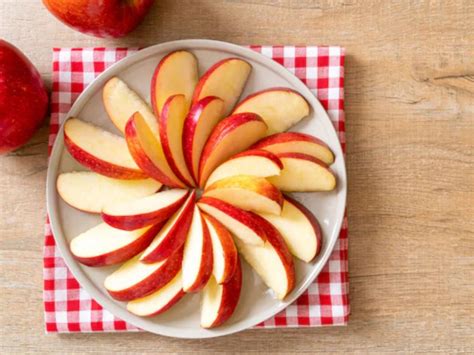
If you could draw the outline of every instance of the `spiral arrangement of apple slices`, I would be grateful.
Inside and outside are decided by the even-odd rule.
[[[216,63],[199,78],[197,58],[189,52],[181,50],[169,54],[159,62],[151,81],[151,107],[124,82],[115,76],[103,87],[103,101],[106,112],[123,136],[116,135],[77,118],[69,118],[64,126],[65,145],[73,158],[91,171],[62,173],[57,180],[58,193],[70,205],[85,212],[101,214],[103,222],[73,239],[70,244],[71,252],[78,261],[88,266],[105,266],[123,263],[118,269],[106,278],[104,286],[113,299],[128,302],[127,311],[140,316],[153,316],[169,309],[188,293],[202,292],[201,326],[207,328],[219,326],[233,314],[239,300],[242,283],[241,255],[279,299],[284,299],[294,289],[295,273],[293,256],[308,263],[317,256],[321,248],[322,236],[317,219],[303,205],[281,192],[328,191],[335,188],[336,179],[328,165],[334,162],[334,155],[325,143],[310,135],[285,131],[309,114],[310,107],[301,95],[289,88],[272,88],[254,93],[236,105],[251,72],[251,65],[240,58],[228,58]],[[202,195],[197,201],[197,190],[201,187]]]

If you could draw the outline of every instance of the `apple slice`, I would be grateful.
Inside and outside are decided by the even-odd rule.
[[[170,187],[185,187],[184,183],[179,180],[170,167],[165,156],[161,143],[156,137],[151,130],[140,113],[135,113],[128,122],[125,129],[126,141],[130,152],[138,166],[151,177]]]
[[[169,219],[153,241],[143,253],[140,260],[147,263],[151,263],[163,260],[170,256],[173,253],[184,245],[188,231],[190,227],[193,215],[195,204],[195,192],[193,191],[189,196],[181,208]]]
[[[291,89],[287,88],[271,88],[250,95],[239,103],[232,113],[252,112],[260,115],[268,127],[267,135],[285,131],[305,117],[309,115],[310,109],[309,105],[302,95]]]
[[[199,80],[195,89],[193,97],[193,104],[207,96],[216,96],[221,98],[225,102],[224,115],[227,116],[231,111],[241,94],[247,81],[252,68],[250,64],[243,60],[238,58],[227,58],[216,63],[206,71],[206,72]]]
[[[112,204],[105,206],[102,212],[102,219],[108,224],[113,227],[124,230],[132,230],[158,223],[167,219],[177,211],[187,198],[188,194],[188,190],[173,189],[161,192],[142,198],[119,204]]]
[[[189,109],[189,107],[195,87],[198,81],[198,63],[196,57],[191,53],[183,50],[179,50],[168,54],[162,59],[156,68],[151,83],[151,96],[152,104],[155,114],[160,117],[163,106],[170,96],[179,94],[184,95]]]
[[[223,324],[225,322],[232,316],[237,306],[240,296],[242,284],[242,273],[240,261],[237,256],[236,269],[230,280],[224,284],[218,284],[213,276],[211,278],[202,293],[201,314],[201,326],[204,328],[213,328]]]
[[[145,173],[141,171],[134,161],[128,150],[126,142],[123,138],[103,130],[100,128],[91,124],[75,118],[69,118],[64,125],[64,142],[68,150],[74,159],[84,166],[98,173],[109,177],[123,179],[142,179],[147,177]]]
[[[185,182],[189,186],[195,186],[194,181],[187,168],[183,152],[183,130],[184,124],[188,111],[188,104],[184,95],[175,95],[170,97],[165,103],[162,108],[161,114],[159,118],[160,136],[164,153],[169,165],[172,170],[180,180]]]
[[[322,234],[320,226],[314,215],[303,205],[288,196],[285,196],[282,212],[280,216],[269,214],[259,214],[268,221],[278,230],[285,241],[292,255],[306,262],[312,261],[319,253],[321,249],[322,239]]]
[[[229,158],[234,155],[241,152],[263,137],[265,134],[267,127],[263,121],[258,115],[250,113],[243,113],[230,116],[219,122],[210,135],[203,149],[200,163],[199,176],[200,186],[203,186],[214,169]]]
[[[326,143],[315,137],[307,134],[296,132],[286,132],[282,133],[278,133],[264,138],[252,146],[253,149],[262,149],[276,154],[285,153],[301,153],[309,155],[322,161],[328,165],[334,163],[334,155]]]
[[[151,317],[162,313],[169,309],[179,301],[185,294],[182,288],[182,273],[180,270],[175,277],[160,289],[144,297],[132,300],[127,305],[127,310],[136,315],[144,317]]]
[[[106,204],[116,204],[147,196],[157,192],[162,186],[160,183],[152,179],[134,180],[122,180],[110,178],[93,172],[84,171],[59,174],[57,181],[57,190],[62,199],[71,206],[80,210],[91,213],[100,213]]]
[[[202,197],[198,202],[199,208],[216,219],[226,227],[233,235],[242,240],[242,242],[253,245],[264,245],[266,238],[265,232],[260,228],[258,224],[249,212],[243,210],[221,200],[209,197]]]
[[[207,140],[212,131],[217,124],[223,117],[224,101],[214,96],[209,96],[203,98],[195,103],[191,108],[189,113],[186,118],[183,130],[183,139],[182,141],[184,153],[184,157],[188,168],[196,182],[198,177],[199,163],[202,151]]]
[[[103,92],[103,104],[108,115],[117,128],[123,133],[125,133],[125,127],[130,117],[136,112],[140,112],[146,122],[155,135],[158,136],[158,126],[156,118],[148,104],[134,91],[124,82],[117,77],[113,77],[104,85]]]
[[[283,196],[279,190],[264,178],[252,176],[241,175],[230,177],[217,181],[209,186],[204,192],[203,196],[216,198],[223,201],[245,210],[250,210],[254,211],[279,215],[283,204]]]
[[[293,290],[295,283],[295,270],[293,260],[283,238],[275,227],[270,223],[258,215],[251,213],[256,222],[263,228],[267,236],[267,240],[263,246],[256,246],[243,243],[236,238],[237,248],[244,258],[252,267],[262,279],[266,285],[274,291],[277,298],[282,300]]]
[[[212,273],[213,267],[213,254],[211,241],[208,229],[206,223],[197,206],[195,206],[191,226],[188,233],[184,248],[183,263],[182,262],[183,282],[183,290],[186,292],[198,292],[206,285]]]
[[[70,249],[74,257],[83,264],[89,266],[106,266],[124,262],[135,256],[146,248],[151,242],[161,228],[160,224],[139,229],[132,231],[125,231],[113,228],[105,223],[101,223],[79,235],[72,240],[70,244]]]
[[[211,239],[213,252],[213,275],[217,284],[222,284],[228,282],[232,277],[236,269],[238,258],[237,251],[231,235],[227,229],[219,222],[214,218],[207,214],[204,215]]]
[[[182,258],[182,250],[180,250],[167,259],[163,261],[151,264],[139,262],[140,254],[129,260],[105,279],[104,286],[110,295],[115,299],[121,301],[129,301],[146,296],[160,289],[166,285],[177,275],[181,268]]]
[[[263,150],[251,149],[235,155],[217,167],[211,174],[206,183],[206,187],[219,180],[230,177],[240,175],[246,175],[260,177],[266,177],[279,175],[281,170],[283,169],[283,165],[277,156],[270,152]]]
[[[280,190],[288,192],[326,191],[332,191],[336,186],[336,178],[326,164],[320,160],[308,155],[299,153],[281,153],[277,155],[283,163],[284,167],[279,176],[269,177],[268,180]]]

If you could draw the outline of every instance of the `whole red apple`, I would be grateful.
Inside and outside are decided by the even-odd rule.
[[[19,147],[28,141],[40,126],[47,112],[48,104],[48,95],[40,75],[34,66],[21,51],[9,43],[0,39],[0,154],[3,154]]]
[[[43,2],[50,12],[61,21],[72,28],[86,34],[104,38],[109,37],[117,38],[124,36],[133,30],[143,19],[153,4],[155,0],[43,0]]]

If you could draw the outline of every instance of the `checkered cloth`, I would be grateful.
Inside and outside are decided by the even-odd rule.
[[[68,269],[55,243],[48,219],[45,228],[44,263],[44,299],[46,332],[55,332],[129,331],[137,328],[115,317],[93,300],[79,284]],[[347,219],[344,218],[342,229],[334,250],[326,266],[304,294],[295,302],[277,315],[256,326],[258,328],[291,327],[331,325],[346,325],[349,314],[348,247]],[[345,149],[344,100],[344,50],[339,47],[250,46],[251,49],[273,59],[284,66],[305,83],[316,96],[327,111],[338,133],[343,149]],[[60,124],[65,118],[71,106],[80,94],[94,78],[108,67],[123,58],[137,51],[137,49],[117,48],[113,49],[99,48],[56,48],[53,52],[53,84],[51,104],[51,129],[49,139],[49,152],[50,152]]]

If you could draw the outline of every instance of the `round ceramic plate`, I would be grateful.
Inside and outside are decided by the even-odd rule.
[[[313,262],[308,264],[295,260],[296,272],[296,288],[283,301],[279,301],[249,266],[243,261],[243,282],[241,298],[234,314],[224,325],[212,330],[200,328],[200,294],[188,294],[175,306],[163,314],[152,318],[142,318],[126,312],[126,304],[112,299],[103,287],[103,280],[118,267],[93,268],[84,266],[75,261],[68,247],[71,239],[100,222],[100,216],[84,213],[69,206],[58,196],[55,185],[58,174],[75,170],[84,170],[69,154],[64,146],[62,127],[54,145],[49,167],[47,185],[47,205],[53,232],[58,247],[68,266],[83,288],[101,305],[116,316],[146,331],[168,336],[184,338],[205,338],[225,335],[249,328],[273,316],[297,299],[308,287],[326,263],[336,243],[343,219],[346,195],[346,174],[342,150],[332,123],[319,102],[305,85],[282,66],[262,55],[233,44],[207,40],[184,40],[160,44],[140,51],[122,60],[105,71],[79,96],[68,115],[81,118],[118,134],[119,133],[108,118],[102,103],[102,87],[112,76],[119,76],[150,103],[150,82],[157,63],[168,53],[180,49],[186,49],[195,54],[199,61],[199,69],[201,74],[214,63],[226,57],[240,57],[249,62],[253,69],[242,97],[259,90],[271,87],[290,87],[302,94],[312,107],[311,114],[291,130],[315,135],[325,141],[335,154],[336,159],[331,168],[337,176],[338,185],[336,190],[328,193],[301,193],[293,195],[316,215],[323,231],[323,246],[320,254]]]

